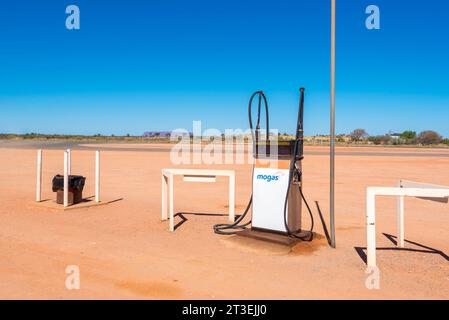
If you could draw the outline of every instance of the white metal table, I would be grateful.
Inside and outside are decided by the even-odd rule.
[[[235,172],[231,170],[211,170],[189,169],[162,169],[162,173],[161,177],[162,181],[162,221],[169,219],[169,229],[172,233],[174,230],[174,176],[178,175],[183,176],[183,180],[187,182],[194,182],[211,183],[215,182],[217,176],[229,177],[229,221],[234,223],[235,217]]]

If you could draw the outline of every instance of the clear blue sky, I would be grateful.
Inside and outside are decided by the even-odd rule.
[[[203,128],[247,128],[247,100],[253,91],[262,89],[267,93],[270,104],[272,127],[289,132],[294,130],[299,86],[306,86],[306,135],[328,133],[329,115],[329,0],[140,0],[79,0],[61,1],[9,0],[0,3],[0,132],[24,133],[28,132],[86,134],[139,134],[148,130],[191,129],[192,120],[203,120]],[[432,128],[449,137],[449,24],[448,19],[449,3],[445,0],[412,1],[408,0],[337,0],[337,131],[342,133],[361,127],[374,134],[411,129],[418,131]],[[65,7],[76,3],[81,9],[81,30],[71,32],[65,28]],[[365,28],[365,8],[371,3],[381,8],[381,31],[370,31]]]

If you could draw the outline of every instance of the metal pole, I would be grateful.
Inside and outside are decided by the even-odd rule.
[[[37,168],[36,193],[36,201],[39,202],[41,201],[41,197],[42,191],[41,193],[42,187],[42,151],[40,148],[37,153]]]
[[[331,246],[336,249],[335,231],[334,208],[335,194],[335,44],[336,40],[335,36],[336,24],[336,0],[331,0],[331,91],[330,114],[330,218],[331,240]]]
[[[69,183],[68,164],[68,158],[69,156],[67,151],[65,151],[64,154],[64,178],[63,201],[63,205],[64,207],[68,207],[68,203]]]
[[[67,149],[68,157],[68,174],[71,175],[71,149]]]
[[[97,150],[95,154],[96,154],[95,167],[95,200],[97,203],[100,202],[100,151]]]

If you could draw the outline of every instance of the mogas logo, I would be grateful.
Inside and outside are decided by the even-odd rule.
[[[277,174],[270,175],[258,174],[256,178],[258,180],[264,180],[268,182],[275,181],[279,181],[280,176],[284,175],[284,173],[280,172],[275,173]]]

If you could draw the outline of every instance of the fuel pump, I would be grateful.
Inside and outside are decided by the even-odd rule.
[[[291,237],[309,241],[313,240],[313,216],[310,208],[303,194],[302,161],[304,157],[303,128],[304,100],[305,89],[301,88],[295,139],[288,141],[278,141],[276,145],[277,151],[276,160],[270,152],[271,148],[269,133],[269,115],[267,98],[262,91],[255,92],[250,99],[248,109],[249,123],[254,145],[253,150],[254,164],[252,178],[252,195],[245,211],[233,224],[219,224],[214,226],[214,231],[219,234],[229,235],[245,229],[250,225],[253,230],[286,234]],[[311,219],[311,226],[310,231],[302,232],[302,204],[303,200],[307,208]],[[266,118],[266,136],[264,140],[260,140],[260,126],[262,106],[264,106]],[[258,100],[258,109],[256,126],[253,130],[252,111],[252,106],[256,96]],[[243,222],[252,207],[252,217],[247,223]]]

